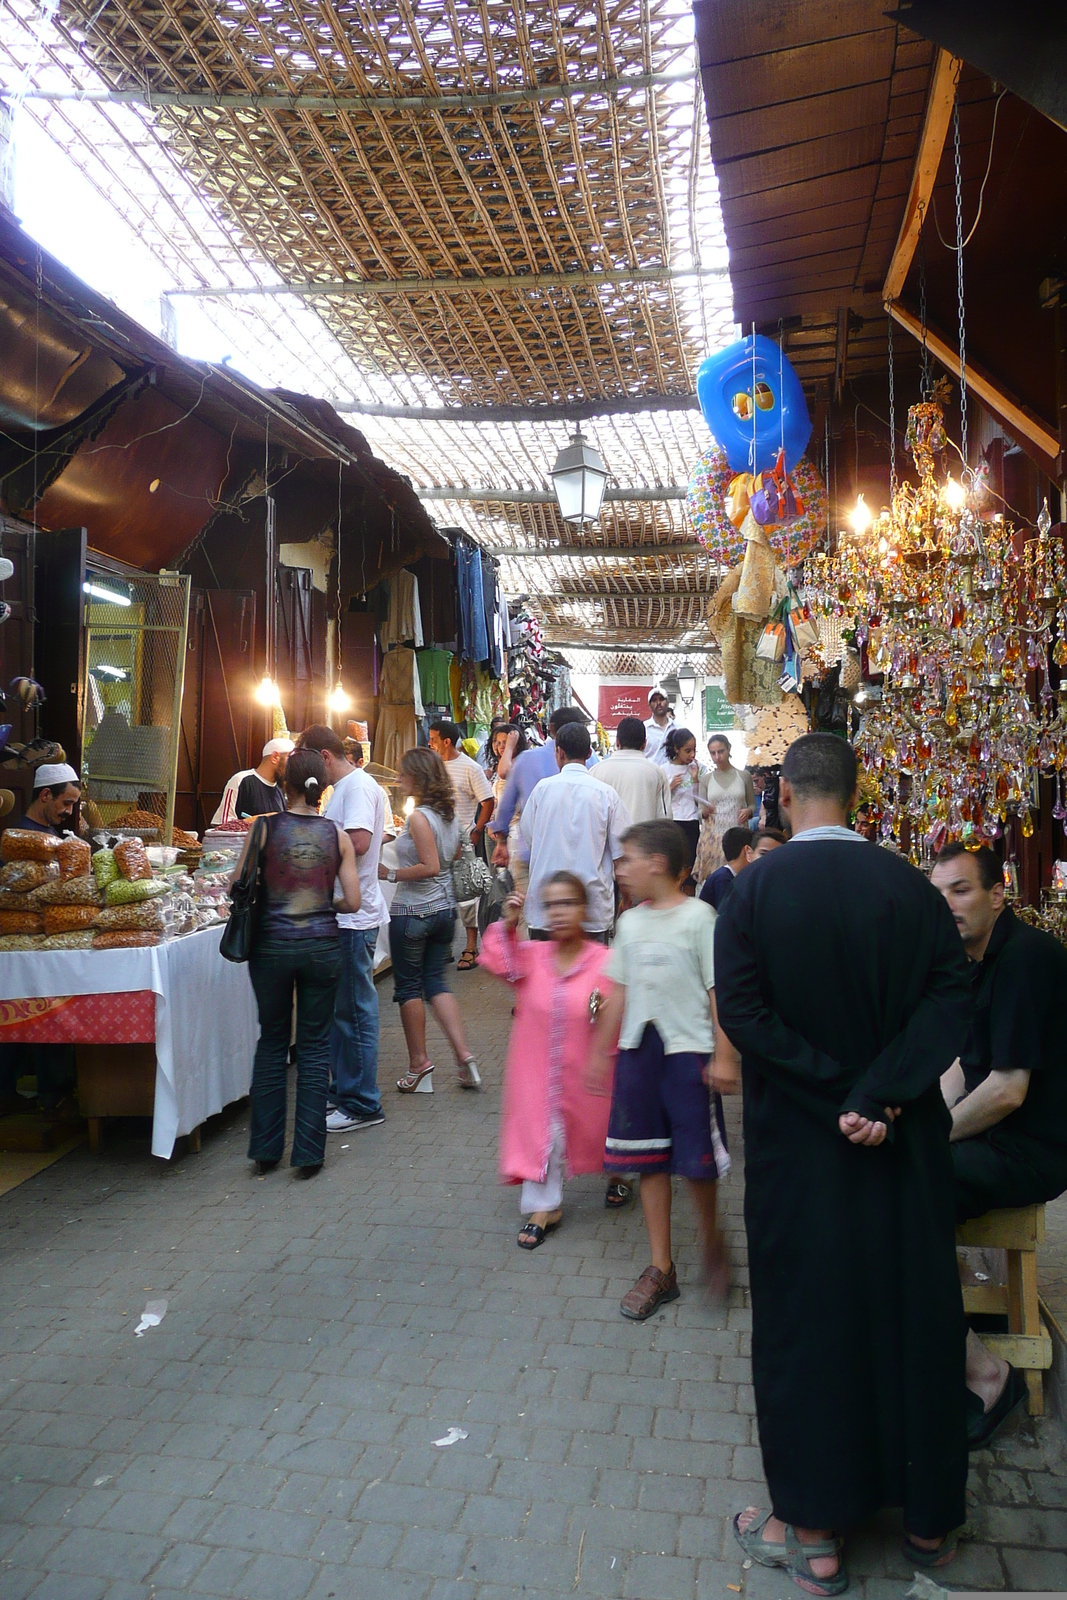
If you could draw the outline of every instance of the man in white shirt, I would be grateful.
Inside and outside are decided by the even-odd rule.
[[[675,727],[675,719],[671,714],[668,698],[661,689],[656,688],[650,692],[648,701],[651,714],[645,724],[646,736],[645,755],[647,759],[662,763],[666,762],[665,743],[668,732]]]
[[[669,818],[672,814],[669,777],[663,766],[647,760],[645,755],[646,731],[644,723],[638,717],[626,717],[620,721],[616,734],[616,750],[593,770],[598,781],[608,784],[620,795],[633,823]]]
[[[485,829],[492,815],[494,803],[492,787],[483,769],[459,748],[462,736],[458,725],[446,719],[439,719],[430,724],[429,745],[444,761],[455,792],[456,816],[462,834],[468,836],[476,852],[480,849]],[[457,965],[457,970],[468,970],[478,964],[477,951],[478,928],[477,921],[479,898],[459,904],[457,908],[466,931],[466,948]]]
[[[333,792],[324,814],[348,834],[356,854],[362,901],[357,913],[337,913],[342,962],[330,1042],[331,1080],[326,1127],[330,1133],[346,1133],[385,1122],[377,1080],[379,1040],[379,1010],[373,975],[378,928],[389,919],[378,876],[386,809],[385,793],[371,777],[348,761],[340,736],[326,725],[315,725],[299,736],[302,747],[320,751]]]
[[[530,847],[530,882],[524,909],[532,938],[548,939],[541,903],[541,885],[554,871],[568,870],[584,881],[588,895],[587,934],[600,942],[607,943],[614,916],[614,863],[622,854],[622,837],[631,824],[631,816],[616,790],[584,767],[591,750],[589,732],[583,724],[567,723],[556,732],[556,749],[559,774],[541,780],[533,790],[522,813],[520,828]]]

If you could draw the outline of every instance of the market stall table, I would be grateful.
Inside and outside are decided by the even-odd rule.
[[[152,1153],[169,1160],[177,1137],[194,1134],[208,1117],[248,1094],[258,1030],[256,1003],[246,969],[220,957],[221,924],[157,946],[108,950],[65,950],[0,953],[0,1042],[75,1043],[78,1047],[80,1089],[84,1080],[89,1096],[90,1133],[99,1137],[92,1102],[111,1071],[121,1072],[120,1053],[154,1044],[154,1073]]]

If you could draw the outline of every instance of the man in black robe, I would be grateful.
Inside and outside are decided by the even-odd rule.
[[[856,760],[850,745],[833,734],[811,734],[792,744],[782,768],[780,804],[792,824],[793,839],[737,881],[718,918],[715,945],[716,995],[720,1027],[742,1056],[746,1161],[745,1211],[753,1310],[752,1364],[761,1448],[774,1511],[763,1524],[751,1508],[735,1520],[735,1532],[753,1559],[787,1568],[818,1593],[839,1593],[845,1575],[830,1537],[888,1506],[903,1506],[906,1554],[917,1566],[943,1563],[954,1551],[953,1531],[964,1521],[967,1462],[964,1372],[965,1326],[955,1252],[955,1192],[941,1075],[955,1060],[966,1036],[968,988],[963,947],[946,905],[924,876],[897,855],[874,849],[845,825],[856,798]]]

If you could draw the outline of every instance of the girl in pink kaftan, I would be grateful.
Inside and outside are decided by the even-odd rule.
[[[515,1014],[503,1081],[499,1170],[503,1182],[523,1185],[519,1211],[532,1216],[518,1236],[521,1248],[535,1249],[560,1221],[563,1177],[601,1171],[611,1097],[586,1087],[586,1069],[593,1021],[600,1005],[615,987],[603,973],[609,950],[583,936],[581,924],[585,908],[584,885],[570,874],[559,873],[546,883],[544,899],[551,937],[548,941],[520,941],[516,936],[521,897],[510,897],[503,920],[491,925],[484,936],[482,967],[507,981],[515,997]]]

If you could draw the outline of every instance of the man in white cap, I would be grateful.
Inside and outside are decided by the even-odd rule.
[[[261,762],[258,767],[237,772],[227,781],[218,808],[210,821],[213,827],[241,818],[285,810],[284,790],[280,787],[288,756],[296,746],[289,738],[272,738],[263,746]]]
[[[40,764],[34,772],[31,804],[18,824],[19,828],[46,833],[59,837],[71,828],[74,808],[80,798],[80,779],[74,768],[66,763]]]
[[[75,1058],[73,1046],[68,1044],[0,1044],[0,1112],[7,1114],[33,1109],[16,1091],[19,1077],[30,1076],[36,1077],[38,1109],[53,1111],[68,1099],[75,1080]],[[35,831],[59,837],[72,829],[74,808],[80,799],[80,780],[74,768],[65,763],[42,763],[34,770],[32,800],[23,817],[14,825],[23,830]],[[0,805],[0,815],[4,814],[6,807]]]
[[[644,754],[647,759],[661,763],[665,760],[665,743],[668,732],[675,727],[675,720],[671,713],[668,697],[661,688],[655,688],[649,693],[648,702],[651,715],[645,724],[646,738]]]

